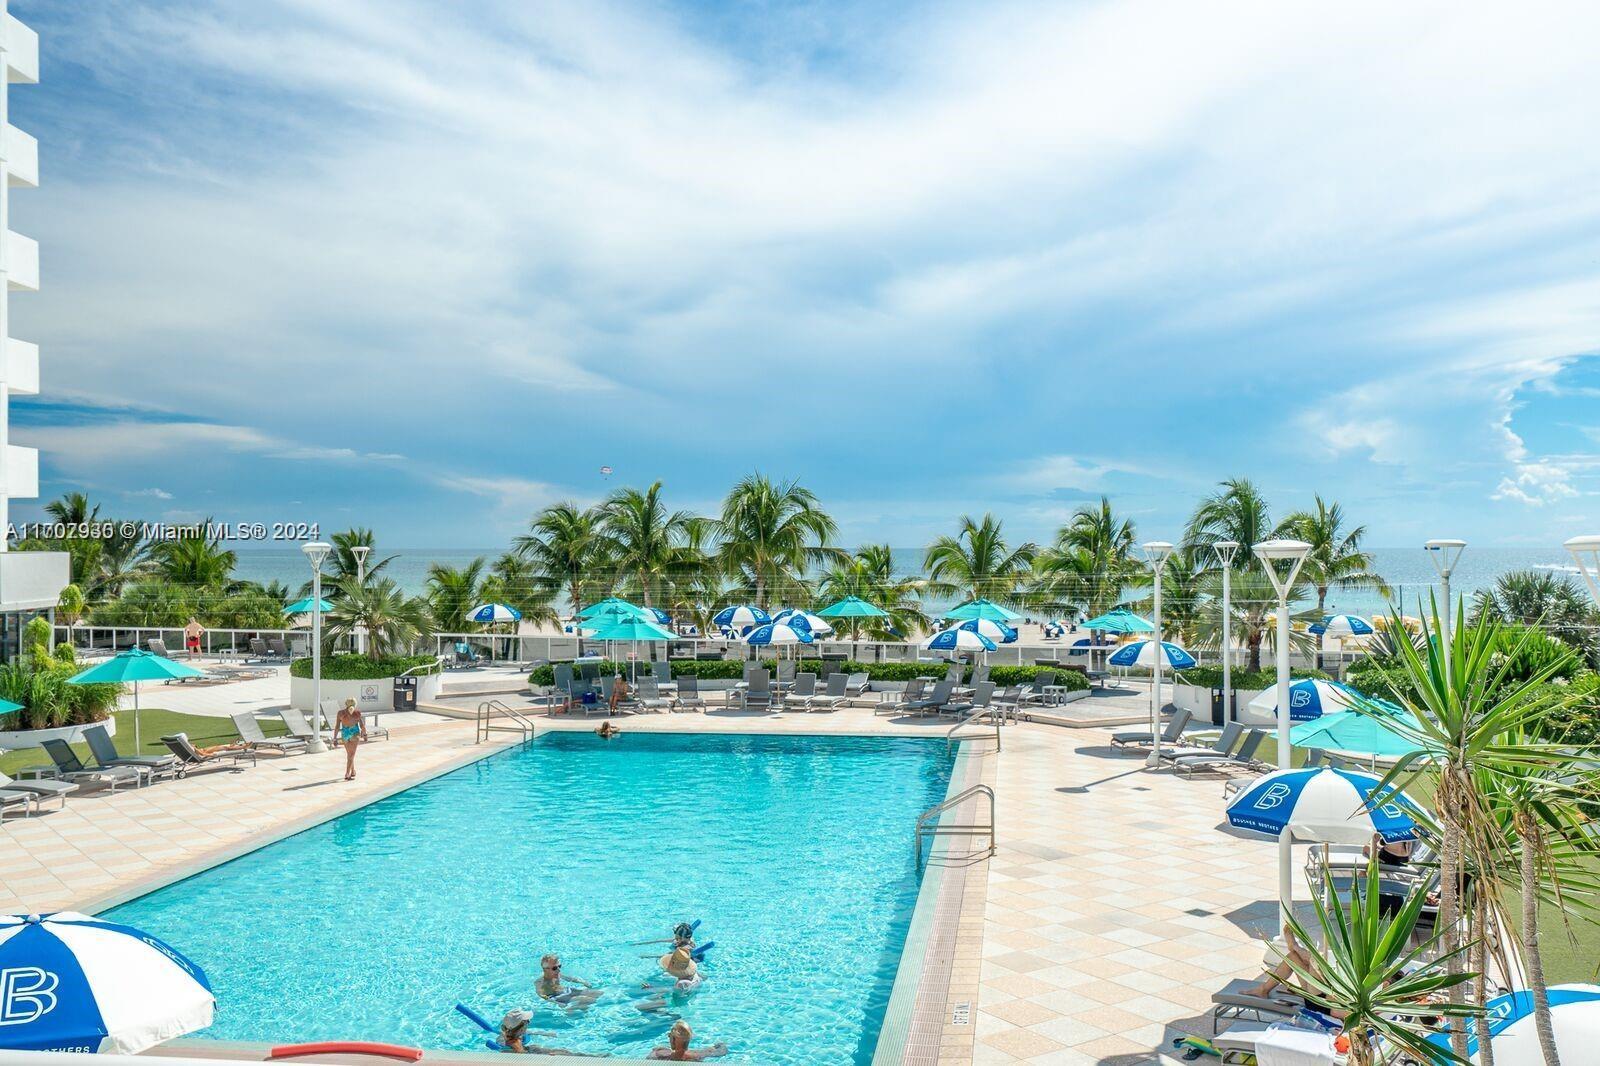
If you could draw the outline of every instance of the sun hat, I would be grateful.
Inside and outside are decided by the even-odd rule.
[[[532,1012],[526,1009],[516,1008],[507,1012],[502,1021],[502,1029],[515,1029],[530,1024],[532,1017]]]
[[[697,966],[688,948],[680,945],[671,952],[660,957],[659,964],[667,973],[678,979],[683,979],[695,976],[697,972]]]

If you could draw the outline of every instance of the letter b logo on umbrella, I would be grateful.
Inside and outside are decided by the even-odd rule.
[[[1254,807],[1259,810],[1269,810],[1282,805],[1284,801],[1288,799],[1292,791],[1289,785],[1281,782],[1276,782],[1263,791],[1259,798],[1255,801]]]
[[[0,1026],[31,1023],[56,1008],[58,1002],[54,991],[58,984],[57,975],[37,967],[27,966],[0,969]]]

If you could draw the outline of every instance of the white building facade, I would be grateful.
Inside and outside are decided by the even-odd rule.
[[[8,302],[12,293],[38,292],[40,277],[38,242],[14,231],[11,224],[11,191],[37,187],[39,178],[37,141],[10,123],[10,87],[35,84],[39,78],[38,35],[8,12],[6,0],[0,0],[0,54],[6,75],[0,82],[0,214],[0,332],[0,659],[8,659],[15,653],[20,625],[35,614],[50,610],[58,603],[60,591],[70,579],[70,557],[65,552],[12,552],[4,535],[11,522],[10,500],[38,497],[38,451],[11,443],[9,410],[12,395],[35,395],[39,390],[39,352],[36,344],[12,338]]]

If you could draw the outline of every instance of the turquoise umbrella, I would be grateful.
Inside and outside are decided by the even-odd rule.
[[[628,601],[613,596],[590,605],[579,612],[578,617],[586,619],[608,614],[619,616],[642,617],[645,613],[642,608]]]
[[[1093,631],[1123,633],[1133,633],[1154,632],[1154,627],[1152,623],[1124,608],[1117,608],[1107,613],[1082,623],[1083,628]]]
[[[987,599],[979,598],[964,603],[954,608],[945,614],[945,619],[960,620],[982,619],[991,621],[1010,622],[1023,616],[1001,606]]]
[[[611,642],[660,642],[674,640],[674,634],[652,621],[635,617],[615,621],[591,635],[593,639]]]
[[[203,677],[203,672],[161,656],[136,648],[123,652],[68,679],[71,684],[115,684],[132,683],[134,687],[135,741],[136,751],[141,747],[138,684],[141,680],[164,680]]]
[[[887,617],[888,613],[867,601],[853,595],[847,597],[816,612],[819,617],[838,618]]]
[[[325,599],[315,601],[309,596],[284,607],[282,613],[286,616],[311,613],[316,609],[325,614],[333,610],[333,605]]]
[[[1296,724],[1291,730],[1290,738],[1295,747],[1320,748],[1384,757],[1399,757],[1425,750],[1392,730],[1390,722],[1415,725],[1415,720],[1409,711],[1390,702],[1368,700],[1365,705],[1370,709],[1367,713],[1355,710],[1338,711]]]
[[[8,700],[0,699],[0,714],[6,714],[21,710],[23,709],[23,705],[14,703]]]

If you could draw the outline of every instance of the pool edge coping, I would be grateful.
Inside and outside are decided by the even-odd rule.
[[[951,866],[929,862],[925,870],[873,1055],[872,1066],[893,1066],[907,1062],[910,1054],[918,1063],[939,1061],[946,1022],[943,1012],[956,961],[954,956],[941,960],[932,956],[930,949],[936,942],[935,933],[956,936],[966,891],[971,866]],[[963,741],[959,747],[944,801],[981,782],[988,766],[974,744]],[[928,977],[944,978],[946,995],[941,997],[940,1014],[930,1015],[923,1001],[925,995],[939,995],[935,989],[923,987]],[[933,1048],[930,1058],[923,1048]],[[986,868],[983,884],[987,884]]]

